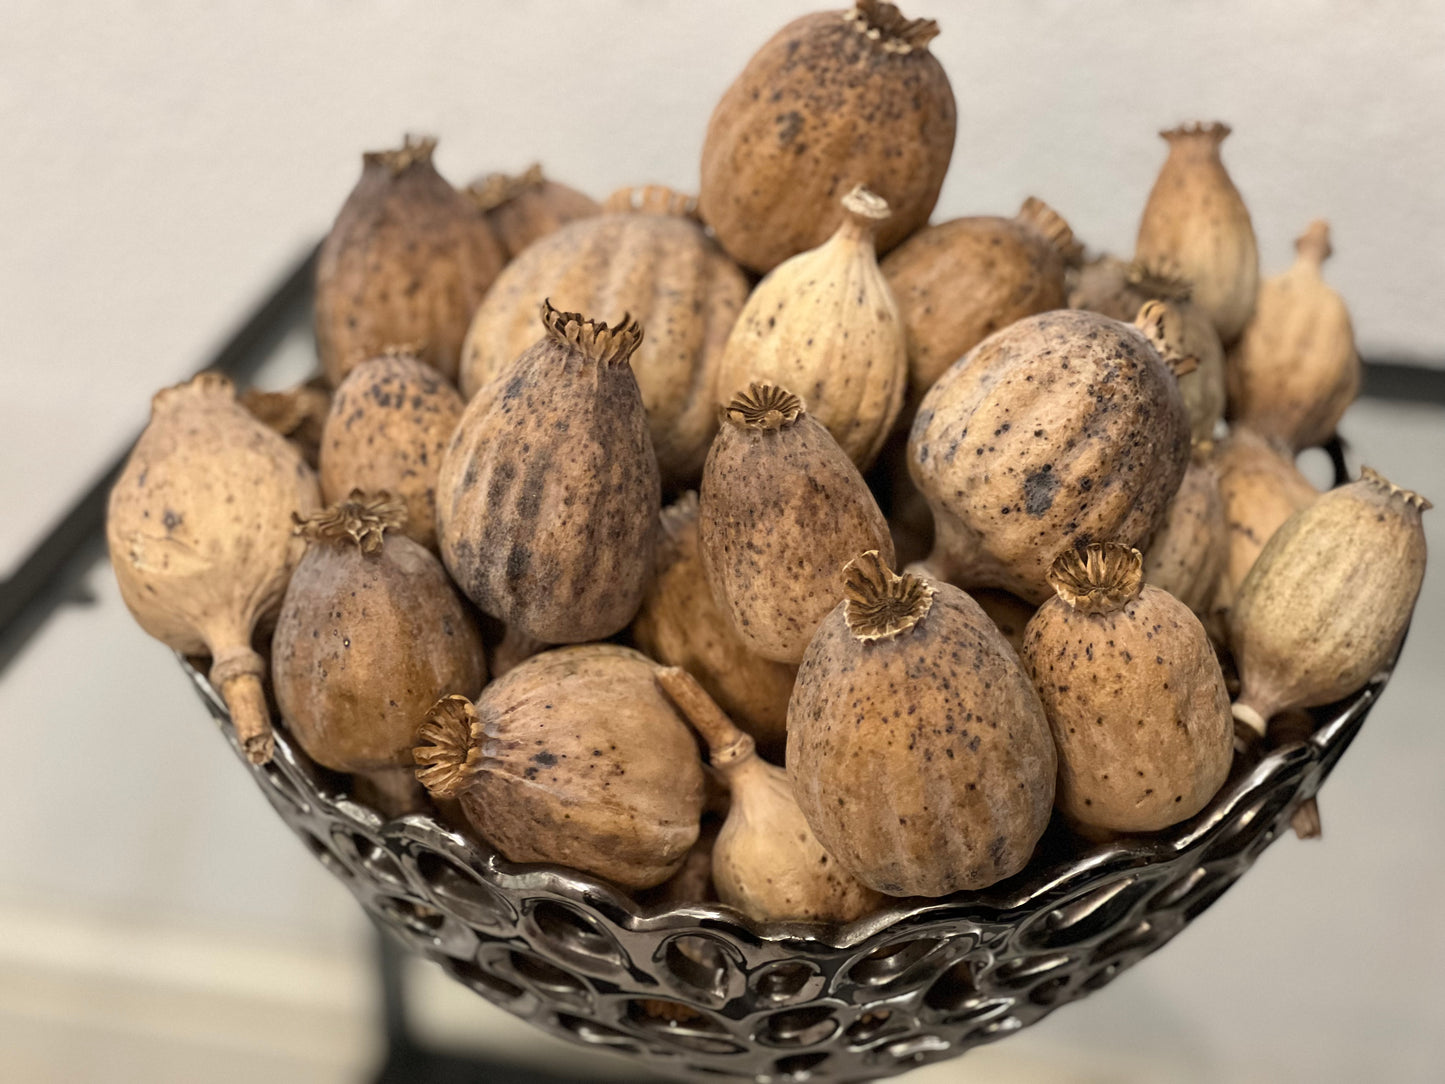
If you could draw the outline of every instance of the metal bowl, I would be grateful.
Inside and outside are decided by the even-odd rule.
[[[1091,845],[1072,835],[1055,819],[1025,871],[985,891],[936,900],[905,900],[845,927],[754,922],[722,905],[651,911],[605,883],[557,866],[512,864],[491,849],[422,814],[388,820],[350,796],[348,778],[317,767],[279,731],[272,763],[252,767],[236,741],[224,703],[199,670],[186,668],[234,751],[284,821],[373,917],[410,947],[495,1004],[564,1039],[634,1055],[660,1073],[684,1079],[780,1082],[865,1080],[893,1075],[1008,1035],[1098,988],[1173,937],[1223,893],[1287,827],[1298,804],[1312,797],[1360,728],[1388,678],[1388,669],[1355,696],[1314,713],[1319,726],[1307,740],[1283,745],[1251,763],[1238,756],[1231,777],[1203,813],[1165,832]]]

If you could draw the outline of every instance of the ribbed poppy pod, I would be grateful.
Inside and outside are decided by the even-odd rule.
[[[846,569],[846,594],[819,627],[803,661],[789,711],[787,769],[799,805],[822,846],[859,881],[886,895],[934,897],[983,888],[1022,870],[1047,825],[1053,806],[1058,758],[1041,703],[1011,647],[981,608],[963,590],[910,573],[894,575],[876,551],[858,556]]]
[[[573,220],[598,214],[603,209],[595,200],[574,188],[546,177],[540,163],[535,163],[520,174],[491,173],[470,185],[464,192],[485,215],[508,260],[512,259],[536,240],[555,231]]]
[[[887,522],[858,470],[822,424],[808,414],[801,399],[781,387],[757,384],[732,398],[707,460],[700,492],[699,547],[704,571],[714,596],[742,640],[756,653],[774,661],[797,664],[802,658],[818,624],[834,606],[842,588],[841,569],[861,547],[881,550],[890,563],[894,556]]]
[[[219,373],[206,373],[154,395],[150,419],[109,496],[106,527],[108,549],[122,597],[133,617],[148,634],[183,654],[211,656],[210,679],[229,707],[237,737],[252,763],[268,762],[275,746],[263,684],[266,663],[251,645],[257,625],[275,615],[304,544],[292,534],[292,513],[311,514],[321,503],[315,475],[296,448],[238,404],[231,381]]]
[[[438,701],[420,727],[415,752],[417,776],[435,798],[457,800],[469,824],[512,862],[549,862],[597,875],[628,889],[650,888],[668,879],[681,866],[697,838],[703,802],[703,772],[695,738],[656,684],[657,665],[635,651],[612,644],[589,644],[545,651],[490,683],[476,702],[455,694]]]
[[[843,197],[844,220],[832,237],[819,247],[792,257],[772,270],[754,289],[731,332],[716,377],[720,405],[726,406],[734,391],[755,382],[791,388],[806,397],[810,414],[825,425],[856,465],[865,470],[877,456],[901,408],[907,377],[904,329],[891,289],[880,271],[874,253],[874,232],[889,216],[888,204],[860,185]]]
[[[789,257],[822,244],[836,230],[841,217],[840,198],[856,184],[866,184],[890,205],[894,215],[879,228],[878,251],[883,254],[926,223],[937,199],[952,154],[957,107],[945,72],[927,46],[940,30],[934,20],[906,18],[895,5],[877,0],[858,0],[850,10],[809,13],[788,24],[757,51],[714,109],[703,146],[698,210],[726,251],[741,264],[758,273],[768,272]]]
[[[1208,313],[1225,347],[1236,341],[1254,311],[1259,282],[1257,245],[1249,213],[1220,156],[1220,144],[1231,133],[1228,125],[1216,122],[1190,124],[1160,133],[1169,145],[1169,154],[1151,191],[1142,216],[1136,243],[1135,259],[1150,265],[1169,259],[1192,286],[1191,299]]]
[[[1387,664],[1407,629],[1424,576],[1427,547],[1420,514],[1432,504],[1418,494],[1392,484],[1370,468],[1363,468],[1360,480],[1329,491],[1290,518],[1274,533],[1245,578],[1229,614],[1230,645],[1240,673],[1241,689],[1234,706],[1234,716],[1263,737],[1268,719],[1284,710],[1329,704],[1359,690]]]
[[[394,793],[380,777],[398,777],[414,786],[412,749],[420,720],[439,697],[453,691],[475,697],[487,679],[482,640],[475,622],[435,555],[399,531],[406,514],[405,502],[388,494],[355,492],[325,510],[299,520],[296,529],[307,545],[287,588],[272,643],[273,682],[280,713],[290,732],[313,760],[332,770],[367,775]]]
[[[1198,814],[1223,784],[1232,762],[1234,732],[1225,680],[1205,629],[1189,608],[1165,590],[1144,583],[1142,554],[1128,546],[1092,543],[1082,550],[1065,550],[1050,569],[1057,596],[1043,604],[1028,624],[1021,656],[1048,718],[1059,753],[1058,808],[1076,824],[1116,832],[1156,831]]]
[[[1077,256],[1077,245],[1068,223],[1043,201],[1030,196],[1014,217],[974,216],[923,227],[887,256],[881,267],[896,297],[906,331],[910,390],[916,402],[951,365],[989,335],[1023,317],[1066,306],[1065,277],[1067,264]]]
[[[482,611],[506,623],[511,633],[545,643],[574,643],[603,639],[626,627],[636,613],[653,572],[660,505],[659,476],[642,401],[628,363],[644,336],[639,323],[626,318],[616,327],[542,304],[541,338],[470,401],[444,456],[436,490],[440,553],[454,580]]]
[[[1296,242],[1297,257],[1291,269],[1263,283],[1254,315],[1228,359],[1229,410],[1231,419],[1297,451],[1327,442],[1334,434],[1338,422],[1359,391],[1363,374],[1345,301],[1322,279],[1322,265],[1332,252],[1328,224],[1317,219]]]
[[[483,214],[437,172],[431,162],[436,140],[408,138],[401,149],[364,154],[362,175],[321,246],[316,271],[315,330],[320,361],[331,386],[337,387],[355,365],[397,344],[416,344],[420,359],[455,381],[461,349],[472,314],[505,262],[503,252]]]
[[[1216,473],[1207,462],[1191,462],[1178,491],[1170,504],[1163,523],[1150,542],[1144,557],[1143,574],[1147,582],[1166,591],[1187,606],[1197,615],[1208,615],[1213,605],[1219,579],[1227,562],[1229,553],[1229,527]]]
[[[442,458],[466,406],[455,388],[435,370],[404,350],[394,350],[361,363],[343,380],[332,399],[321,434],[319,475],[325,500],[338,503],[355,489],[388,492],[405,502],[406,512],[401,531],[422,545],[436,551],[436,487]]]
[[[810,921],[848,923],[881,907],[886,900],[844,871],[816,838],[794,797],[787,773],[759,757],[752,738],[738,729],[690,675],[677,667],[661,670],[657,680],[675,706],[707,745],[710,763],[732,793],[728,814],[712,850],[712,879],[721,901],[760,921]]]

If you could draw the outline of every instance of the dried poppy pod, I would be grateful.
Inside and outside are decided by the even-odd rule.
[[[752,738],[738,729],[690,674],[678,667],[660,670],[657,681],[674,705],[707,744],[711,766],[721,774],[732,795],[729,812],[712,851],[712,879],[722,902],[759,921],[793,921],[848,922],[879,909],[887,901],[843,870],[816,838],[794,797],[787,773],[758,757]]]
[[[1090,543],[1082,552],[1071,549],[1061,554],[1050,569],[1056,597],[1043,604],[1028,625],[1022,657],[1047,714],[1059,755],[1057,807],[1080,826],[1117,832],[1155,831],[1177,823],[1201,811],[1227,778],[1233,756],[1233,726],[1225,681],[1205,629],[1189,608],[1166,591],[1143,583],[1143,558],[1137,549],[1111,543]]]
[[[818,248],[796,255],[774,268],[754,289],[731,332],[716,377],[719,400],[725,407],[733,392],[754,382],[799,389],[806,394],[810,414],[825,425],[856,465],[865,470],[877,456],[901,408],[908,375],[904,329],[892,292],[877,265],[873,244],[875,231],[891,214],[886,203],[860,184],[843,197],[844,220],[832,237]]]
[[[402,348],[368,360],[355,367],[337,389],[325,420],[320,455],[320,479],[324,498],[334,504],[355,489],[386,491],[404,500],[407,514],[401,531],[420,544],[436,551],[436,488],[442,457],[465,409],[460,394],[438,372]]]
[[[909,438],[911,475],[935,513],[936,543],[927,565],[930,574],[964,587],[1000,587],[1035,603],[1053,593],[1046,576],[1053,557],[1066,548],[1106,536],[1142,545],[1161,524],[1190,457],[1188,421],[1174,376],[1139,330],[1098,314],[1064,309],[1025,318],[989,337],[945,373],[923,399]]]
[[[1128,263],[1106,255],[1086,266],[1069,295],[1069,307],[1099,312],[1125,322],[1134,323],[1144,305],[1151,301],[1163,302],[1167,315],[1160,330],[1178,355],[1196,358],[1195,370],[1179,376],[1180,391],[1189,414],[1193,441],[1199,443],[1211,440],[1225,409],[1225,354],[1217,332],[1208,314],[1190,300],[1192,288],[1172,260],[1160,260],[1152,265],[1137,261]]]
[[[1057,765],[1054,743],[1039,699],[1008,643],[978,605],[962,590],[920,576],[892,574],[876,551],[861,555],[846,567],[846,595],[819,627],[802,664],[789,711],[787,769],[798,803],[821,844],[843,867],[872,889],[894,896],[937,896],[985,887],[1022,870],[1047,825],[1053,803]]]
[[[482,640],[474,622],[434,554],[399,532],[407,511],[404,502],[385,493],[354,492],[344,501],[298,521],[297,532],[306,542],[306,550],[289,582],[272,644],[273,682],[280,714],[299,744],[314,761],[334,770],[368,776],[390,794],[404,793],[404,784],[412,784],[412,749],[418,724],[435,700],[453,689],[475,697],[486,679]]]
[[[717,423],[712,379],[730,331],[750,289],[745,275],[708,237],[699,223],[683,214],[658,213],[655,201],[648,210],[611,212],[575,221],[536,242],[507,266],[475,314],[467,339],[460,384],[464,397],[470,398],[511,364],[536,338],[535,313],[546,298],[560,309],[613,316],[629,311],[649,332],[630,363],[642,395],[664,484],[669,490],[695,484]]]
[[[291,532],[291,513],[309,514],[321,504],[315,475],[292,445],[238,404],[231,381],[219,373],[204,373],[189,382],[158,392],[152,400],[151,417],[109,496],[105,536],[121,594],[132,615],[148,634],[185,655],[211,655],[210,679],[227,704],[239,739],[252,763],[267,763],[275,745],[262,682],[266,662],[251,648],[254,629],[277,611],[303,545]]]
[[[945,72],[926,46],[940,31],[934,20],[905,18],[896,6],[877,0],[858,0],[851,10],[813,13],[792,21],[761,47],[720,100],[710,120],[701,158],[700,214],[730,255],[745,267],[764,274],[789,257],[823,243],[840,224],[839,198],[855,184],[867,184],[891,206],[894,216],[878,230],[878,253],[885,253],[926,223],[937,199],[953,150],[957,107]]]
[[[540,163],[534,163],[520,174],[491,173],[468,186],[464,192],[485,216],[509,261],[532,243],[574,220],[599,214],[603,208],[594,200],[576,189],[546,177]]]
[[[1042,201],[1030,196],[1014,218],[990,216],[965,217],[922,228],[885,258],[881,266],[898,302],[907,335],[910,390],[915,398],[922,396],[951,365],[989,335],[1023,317],[1065,306],[1065,268],[1077,249],[1069,224]]]
[[[1159,134],[1169,143],[1169,155],[1152,189],[1141,220],[1136,243],[1136,259],[1150,265],[1170,259],[1192,285],[1192,301],[1207,312],[1226,347],[1238,338],[1254,309],[1259,282],[1257,244],[1248,211],[1221,160],[1218,146],[1231,133],[1228,125],[1216,122],[1185,125]]]
[[[1284,710],[1329,704],[1359,690],[1386,664],[1404,636],[1423,580],[1427,549],[1420,514],[1432,505],[1424,497],[1392,484],[1370,468],[1363,468],[1361,480],[1329,491],[1286,521],[1267,543],[1242,584],[1229,615],[1229,641],[1241,675],[1241,689],[1234,706],[1234,716],[1262,737],[1270,717]]]
[[[322,430],[330,405],[331,396],[324,377],[318,377],[290,388],[272,392],[249,387],[240,397],[241,404],[259,420],[294,443],[313,468],[318,465]]]
[[[1227,559],[1217,585],[1214,608],[1227,610],[1258,555],[1278,528],[1293,514],[1317,500],[1318,491],[1298,469],[1291,458],[1264,438],[1247,429],[1239,428],[1232,431],[1228,439],[1216,447],[1210,461],[1218,477],[1227,527]]]
[[[507,623],[510,632],[546,643],[575,643],[603,639],[625,628],[637,611],[653,571],[660,503],[659,476],[642,402],[628,363],[644,336],[640,324],[627,318],[614,327],[542,304],[543,336],[469,403],[444,456],[437,486],[438,532],[442,557],[454,580],[482,611]]]
[[[1231,419],[1297,451],[1328,442],[1347,407],[1358,394],[1363,374],[1345,301],[1321,279],[1322,265],[1331,253],[1328,223],[1317,219],[1296,242],[1297,260],[1287,272],[1268,280],[1260,287],[1257,309],[1228,358],[1229,411]]]
[[[765,755],[780,763],[786,737],[787,707],[797,667],[767,659],[750,650],[714,597],[706,579],[699,550],[699,507],[696,493],[691,491],[663,511],[655,577],[631,627],[636,646],[664,665],[682,667],[691,673],[709,694],[756,742]]]
[[[462,696],[448,696],[433,707],[419,731],[415,753],[418,777],[434,797],[458,800],[470,825],[512,862],[553,862],[600,876],[628,889],[650,888],[666,880],[681,866],[698,835],[703,796],[703,774],[695,739],[656,684],[657,665],[635,651],[608,643],[547,650],[489,684],[474,705]]]
[[[780,387],[756,384],[730,401],[723,424],[707,458],[700,494],[699,546],[703,567],[713,594],[743,641],[755,652],[774,661],[797,664],[801,660],[820,621],[832,610],[841,591],[840,569],[861,548],[880,550],[890,563],[894,558],[888,525],[861,475],[826,429],[806,412],[802,400]]]
[[[1163,523],[1150,542],[1144,558],[1144,580],[1168,592],[1197,615],[1207,615],[1213,605],[1218,581],[1229,556],[1229,530],[1217,475],[1211,466],[1203,462],[1191,462],[1178,491],[1170,504]]]
[[[362,177],[349,196],[319,252],[316,275],[315,328],[321,366],[333,387],[338,386],[352,367],[395,343],[418,343],[421,359],[455,381],[462,344],[473,312],[504,263],[502,250],[482,213],[439,174],[431,162],[436,140],[408,138],[402,149],[364,154]]]

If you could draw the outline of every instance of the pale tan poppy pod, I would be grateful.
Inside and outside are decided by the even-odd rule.
[[[1228,694],[1218,660],[1202,624],[1189,608],[1166,591],[1143,582],[1143,559],[1138,550],[1112,543],[1092,543],[1083,550],[1065,550],[1050,568],[1056,597],[1044,603],[1029,623],[1021,656],[1047,714],[1059,754],[1058,807],[1074,824],[1115,832],[1157,831],[1201,811],[1226,780],[1233,757],[1233,729]]]
[[[801,399],[779,386],[757,384],[732,398],[705,465],[700,495],[699,546],[704,571],[714,597],[750,650],[780,663],[798,664],[819,623],[834,606],[842,590],[842,568],[861,548],[881,550],[891,563],[894,555],[888,525],[863,477],[826,429],[808,414]]]
[[[875,230],[891,216],[887,203],[860,184],[843,198],[844,220],[832,237],[819,247],[792,257],[771,271],[752,292],[730,334],[716,377],[716,392],[723,407],[735,391],[757,381],[795,389],[808,401],[810,414],[824,424],[853,462],[864,470],[875,460],[900,410],[907,379],[907,358],[903,326],[894,296],[877,263],[874,250]]]
[[[1359,392],[1363,371],[1345,301],[1322,280],[1322,265],[1331,253],[1328,223],[1317,219],[1296,242],[1297,257],[1291,269],[1263,283],[1254,315],[1228,359],[1229,409],[1231,419],[1297,451],[1329,441],[1343,413]]]
[[[1207,616],[1212,608],[1219,580],[1229,556],[1229,527],[1217,476],[1213,468],[1205,462],[1191,462],[1178,491],[1170,505],[1163,524],[1151,540],[1144,557],[1144,577],[1147,582],[1168,592],[1198,615]]]
[[[1135,259],[1148,263],[1171,259],[1192,286],[1192,300],[1208,313],[1226,347],[1237,339],[1253,312],[1259,283],[1257,243],[1248,211],[1220,158],[1220,144],[1231,133],[1228,125],[1216,122],[1190,124],[1160,133],[1169,144],[1169,154],[1149,196],[1138,231]]]
[[[656,683],[657,665],[634,650],[611,644],[589,644],[545,651],[490,683],[475,703],[457,694],[438,701],[420,727],[414,753],[418,777],[436,799],[457,799],[469,824],[512,862],[552,862],[599,876],[628,889],[650,888],[665,881],[681,866],[697,838],[703,802],[703,772],[695,738]]]
[[[509,263],[476,311],[467,335],[459,386],[465,398],[472,399],[536,340],[536,313],[545,299],[560,309],[615,319],[627,311],[648,331],[631,364],[644,404],[664,488],[668,492],[695,485],[717,424],[713,379],[729,334],[749,292],[747,277],[685,210],[687,200],[654,193],[636,206],[575,220],[535,242]]]
[[[699,504],[696,492],[690,491],[663,510],[655,576],[632,625],[632,636],[638,647],[661,664],[685,668],[738,725],[754,738],[763,754],[781,763],[786,734],[786,715],[797,666],[767,659],[753,651],[735,629],[729,616],[714,598],[703,568],[699,542]]]
[[[153,396],[151,418],[110,494],[106,526],[107,544],[123,600],[143,630],[179,653],[212,656],[210,678],[229,708],[238,738],[253,764],[269,761],[274,747],[270,714],[262,684],[266,664],[251,646],[257,624],[276,613],[304,544],[292,534],[292,513],[310,514],[322,503],[315,475],[296,448],[238,404],[231,380],[218,373],[206,373]]]
[[[907,335],[910,392],[916,401],[956,361],[987,336],[1023,317],[1065,306],[1065,270],[1079,247],[1067,222],[1039,198],[1029,197],[1014,217],[974,216],[923,227],[887,256],[881,266],[897,300]]]
[[[1427,548],[1420,513],[1432,506],[1424,497],[1391,483],[1369,468],[1363,468],[1360,480],[1327,492],[1288,520],[1267,543],[1242,584],[1229,616],[1230,645],[1241,676],[1241,689],[1234,706],[1234,716],[1263,737],[1268,720],[1282,710],[1330,704],[1360,689],[1387,664],[1408,626],[1424,575]]]
[[[847,566],[845,594],[819,627],[802,664],[789,710],[787,768],[797,802],[822,846],[859,881],[886,895],[936,897],[985,887],[1022,870],[1049,821],[1055,792],[1057,754],[1039,698],[1010,646],[982,609],[963,590],[910,573],[895,575],[876,551],[860,555]]]
[[[491,173],[468,186],[465,193],[483,213],[510,261],[539,238],[554,232],[571,221],[601,213],[602,208],[595,200],[576,189],[547,177],[539,163],[535,163],[520,174]]]
[[[791,256],[822,244],[835,231],[842,216],[838,200],[856,184],[866,184],[893,208],[893,216],[879,228],[878,252],[885,253],[926,223],[938,196],[955,142],[956,106],[947,75],[927,46],[940,30],[934,20],[906,18],[895,5],[877,0],[858,0],[850,10],[811,13],[786,25],[755,54],[718,103],[709,122],[701,159],[700,213],[731,257],[755,272],[766,273]]]
[[[1236,428],[1213,452],[1210,461],[1219,479],[1219,487],[1227,528],[1227,558],[1217,584],[1214,609],[1227,610],[1262,549],[1285,521],[1318,498],[1319,493],[1295,465],[1289,454],[1248,428]]]
[[[681,668],[665,668],[658,673],[658,682],[670,700],[707,745],[710,765],[721,775],[732,796],[727,817],[712,849],[711,874],[720,900],[758,921],[810,921],[845,923],[876,910],[887,901],[843,870],[817,839],[797,803],[786,772],[758,757],[752,738],[739,730],[695,680]]]
[[[504,264],[505,256],[484,215],[438,173],[431,162],[436,140],[408,138],[401,149],[365,153],[362,175],[321,246],[316,269],[315,332],[321,365],[332,386],[336,388],[355,365],[395,344],[416,343],[420,358],[452,381],[457,377],[461,348],[473,313]]]

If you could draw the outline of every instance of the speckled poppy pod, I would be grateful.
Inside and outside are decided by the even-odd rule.
[[[1234,706],[1234,716],[1262,738],[1270,717],[1284,710],[1329,704],[1358,690],[1385,666],[1406,632],[1423,579],[1427,546],[1420,514],[1432,504],[1418,494],[1392,484],[1370,468],[1363,468],[1361,480],[1329,491],[1288,519],[1270,538],[1244,580],[1229,615],[1230,644],[1240,673],[1241,689]]]
[[[110,494],[106,524],[108,549],[123,600],[137,622],[150,635],[185,655],[211,655],[210,680],[228,705],[238,739],[252,763],[269,762],[274,746],[270,713],[262,683],[266,663],[251,645],[257,625],[276,613],[304,544],[291,533],[292,513],[309,514],[321,504],[316,476],[296,448],[238,404],[230,379],[218,373],[204,373],[188,382],[159,392],[153,397],[151,417]]]
[[[1208,313],[1226,347],[1238,338],[1253,312],[1259,285],[1257,244],[1248,210],[1221,160],[1219,148],[1232,129],[1224,123],[1193,123],[1159,133],[1169,143],[1169,155],[1152,189],[1141,220],[1136,243],[1135,259],[1151,265],[1170,260],[1192,286],[1191,299]]]
[[[897,305],[874,257],[874,234],[891,214],[886,203],[860,184],[843,197],[844,220],[832,237],[819,247],[792,257],[771,271],[752,292],[730,334],[715,380],[724,407],[734,391],[756,381],[797,389],[806,395],[810,414],[824,424],[853,462],[864,470],[876,458],[901,408],[907,377],[905,336]]]
[[[837,602],[843,565],[862,548],[881,550],[890,563],[894,557],[888,525],[861,474],[822,424],[807,414],[801,399],[779,386],[756,384],[732,398],[707,460],[700,492],[699,547],[704,571],[713,594],[748,647],[768,659],[795,664],[800,661],[818,624]]]
[[[710,765],[721,775],[732,797],[727,816],[712,850],[712,879],[721,901],[760,921],[799,921],[848,922],[883,906],[884,898],[847,874],[821,845],[798,806],[786,772],[758,757],[752,738],[738,729],[686,670],[665,667],[657,677],[666,694],[707,745]]]
[[[542,304],[542,337],[470,401],[445,454],[437,485],[438,532],[442,557],[453,578],[480,609],[507,624],[511,633],[545,643],[576,643],[607,638],[628,625],[638,609],[653,572],[660,505],[659,475],[642,400],[628,362],[644,337],[640,324],[626,317],[616,327]]]
[[[407,514],[400,530],[421,545],[436,550],[436,486],[442,458],[466,406],[454,387],[406,348],[397,348],[361,363],[343,380],[332,399],[320,438],[320,478],[324,499],[335,504],[353,490],[386,491],[404,500]]]
[[[687,198],[655,190],[637,205],[570,222],[527,248],[505,268],[476,311],[467,335],[460,381],[461,393],[470,399],[508,367],[536,338],[536,312],[546,298],[559,309],[610,316],[629,311],[649,333],[630,361],[644,403],[663,483],[668,492],[695,485],[717,424],[713,378],[728,336],[750,290],[747,278],[689,214]]]
[[[656,575],[631,627],[636,646],[664,665],[682,667],[692,674],[717,704],[753,738],[764,755],[781,763],[786,736],[786,715],[797,667],[767,659],[752,650],[714,597],[706,579],[699,547],[699,504],[696,492],[690,491],[662,511]]]
[[[327,768],[370,776],[387,794],[403,794],[411,782],[412,750],[418,723],[437,698],[453,690],[475,697],[487,678],[482,641],[473,619],[434,554],[399,531],[406,514],[405,502],[384,492],[368,494],[357,491],[323,511],[299,520],[296,531],[306,542],[306,550],[291,578],[278,619],[272,647],[273,685],[283,721],[309,756]]]
[[[334,388],[355,365],[398,343],[417,343],[420,359],[455,381],[461,349],[472,313],[503,266],[504,254],[483,214],[437,172],[431,162],[436,140],[408,138],[401,149],[364,154],[362,177],[348,198],[320,250],[316,274],[315,326],[318,352],[324,372]]]
[[[1091,543],[1081,551],[1064,551],[1049,572],[1057,596],[1043,604],[1028,624],[1021,656],[1042,701],[1059,752],[1058,808],[1078,825],[1115,832],[1155,831],[1179,822],[1202,810],[1226,779],[1233,757],[1233,726],[1225,681],[1205,629],[1189,608],[1166,591],[1143,582],[1143,559],[1138,550],[1111,543]]]
[[[1040,701],[1007,641],[980,607],[963,590],[910,573],[895,575],[876,551],[859,555],[845,570],[845,595],[820,625],[802,664],[789,710],[787,769],[799,805],[824,849],[865,885],[890,896],[935,896],[985,887],[1022,870],[1049,821],[1055,791],[1056,753]]]
[[[535,163],[520,174],[491,173],[468,186],[465,193],[483,213],[509,260],[514,258],[529,245],[576,219],[599,214],[603,208],[594,200],[580,191],[546,177],[540,164]]]
[[[1106,536],[1142,545],[1160,525],[1184,474],[1190,451],[1188,420],[1174,375],[1139,330],[1093,312],[1061,310],[1024,318],[983,341],[942,376],[921,402],[909,439],[910,473],[935,515],[935,549],[925,565],[930,575],[964,587],[998,587],[1038,603],[1053,594],[1046,575],[1054,557],[1064,549]]]
[[[512,862],[554,862],[599,876],[631,890],[652,887],[668,879],[682,865],[698,835],[703,799],[703,773],[695,738],[656,684],[657,666],[636,651],[610,644],[589,644],[547,651],[528,660],[490,684],[476,702],[453,694],[434,705],[419,730],[415,752],[418,778],[435,798],[457,800],[469,824]]]
[[[1228,359],[1230,418],[1296,451],[1328,442],[1344,412],[1359,392],[1363,372],[1345,302],[1322,278],[1322,265],[1332,252],[1328,223],[1317,219],[1296,242],[1297,258],[1290,270],[1263,283],[1255,313]]]
[[[1043,201],[1030,196],[1013,218],[982,216],[960,218],[920,229],[884,259],[881,267],[896,297],[906,331],[910,390],[916,402],[951,365],[989,335],[1023,317],[1065,306],[1065,268],[1077,254],[1077,245],[1068,223]]]
[[[884,254],[925,223],[935,204],[952,154],[957,108],[946,74],[927,46],[940,30],[932,19],[907,19],[895,5],[877,0],[858,0],[850,10],[813,13],[792,21],[758,50],[715,107],[703,146],[699,211],[726,251],[743,266],[763,274],[795,254],[820,245],[835,231],[842,216],[839,200],[854,184],[866,184],[891,206],[894,215],[878,229],[877,251]]]

